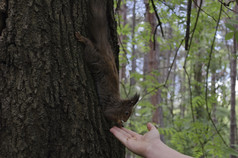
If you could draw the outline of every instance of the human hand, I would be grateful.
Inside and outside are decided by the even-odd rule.
[[[114,127],[110,129],[110,130],[118,140],[119,140],[130,150],[136,154],[143,156],[146,156],[148,152],[149,149],[155,145],[157,146],[157,145],[162,143],[160,139],[160,136],[158,131],[153,124],[149,123],[147,125],[149,132],[143,135],[138,134],[132,131],[125,128],[119,128],[114,126]]]
[[[138,134],[132,131],[125,128],[119,128],[114,126],[114,127],[110,129],[110,130],[118,140],[119,140],[130,150],[136,154],[144,157],[151,158],[192,158],[189,156],[187,156],[180,153],[174,150],[166,145],[160,140],[160,136],[158,131],[153,124],[149,123],[147,125],[149,132],[143,135]]]

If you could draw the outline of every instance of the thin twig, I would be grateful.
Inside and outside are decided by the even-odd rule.
[[[186,66],[186,65],[185,63],[183,67],[185,72],[185,73],[188,79],[189,93],[189,97],[190,95],[189,99],[190,105],[192,116],[193,122],[195,122],[195,118],[194,113],[193,104],[192,100],[193,96],[191,85],[191,78],[187,71]]]
[[[203,0],[201,0],[197,14],[196,19],[195,26],[194,26],[190,40],[190,42],[188,46],[188,51],[187,51],[185,59],[183,68],[184,68],[185,73],[188,78],[188,82],[190,97],[190,104],[192,115],[193,123],[195,120],[193,105],[192,101],[193,95],[191,87],[191,78],[187,71],[186,67],[188,55],[189,55],[190,49],[192,47],[190,47],[192,43],[193,37],[194,34],[196,29],[200,13]]]
[[[192,31],[192,36],[191,34],[190,42],[188,47],[188,51],[187,51],[184,63],[184,66],[182,66],[186,69],[187,58],[190,52],[190,47],[192,43],[193,37],[194,34],[197,26],[198,21],[200,14],[201,8],[203,1],[204,0],[201,0],[197,14],[195,23],[194,27]]]
[[[177,18],[181,19],[182,17],[183,16],[178,16],[172,7],[165,3],[167,2],[160,0],[159,1],[169,8],[177,17]]]
[[[127,53],[127,52],[119,36],[118,39],[123,51],[125,54],[125,56],[122,56],[126,58],[127,64],[129,64],[129,60],[126,55]]]
[[[218,21],[212,16],[205,11],[199,6],[198,6],[196,2],[198,1],[193,0],[195,5],[196,5],[196,7],[200,8],[202,12],[203,12],[208,16],[212,18],[216,23]]]
[[[184,40],[185,39],[181,40],[180,44],[176,51],[173,61],[169,68],[168,74],[165,81],[165,85],[167,85],[168,80],[172,69],[176,59],[178,52],[178,51],[182,44]]]
[[[119,83],[123,86],[122,87],[124,92],[127,98],[129,96],[130,92],[127,92],[126,89],[125,84],[122,82]]]
[[[156,17],[158,21],[158,23],[154,31],[154,51],[155,49],[155,43],[156,45],[155,36],[157,31],[157,27],[160,26],[161,33],[163,38],[164,38],[164,34],[162,26],[162,23],[158,15],[155,4],[154,5],[154,0],[150,0],[152,4],[153,9],[155,13]]]
[[[218,0],[221,4],[229,10],[235,13],[238,13],[238,12],[232,9],[231,10],[228,6],[230,5],[227,6],[227,4],[220,0]]]
[[[213,51],[216,38],[216,36],[218,29],[221,16],[222,8],[223,4],[221,3],[219,15],[217,22],[216,28],[213,39],[210,52],[209,54],[209,58],[206,72],[206,80],[205,95],[206,110],[208,114],[208,116],[217,133],[222,140],[224,144],[228,147],[228,146],[224,139],[221,135],[215,124],[215,123],[212,118],[211,113],[211,111],[209,111],[208,102],[208,79],[209,71],[211,60],[212,55]]]
[[[232,3],[235,2],[235,1],[236,0],[231,0],[233,1],[229,1],[227,4],[226,2],[226,6],[229,6],[231,2]],[[237,1],[238,2],[237,0],[236,1],[236,3]]]
[[[169,77],[174,64],[179,50],[184,40],[185,39],[181,40],[180,44],[177,49],[175,53],[175,55],[172,63],[169,68],[169,69],[165,82],[163,84],[156,87],[152,90],[148,92],[144,95],[143,95],[141,100],[146,96],[151,93],[157,90],[162,87],[166,87],[168,82]]]
[[[226,13],[226,15],[230,20],[230,17],[226,11],[222,10],[225,15]]]
[[[121,0],[118,0],[117,2],[117,6],[115,10],[117,13],[120,9],[121,3]]]
[[[155,50],[156,46],[156,35],[157,29],[160,24],[158,23],[155,28],[153,38],[153,50]]]

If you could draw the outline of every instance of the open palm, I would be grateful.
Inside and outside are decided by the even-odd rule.
[[[149,132],[143,135],[138,134],[132,131],[125,128],[122,128],[114,127],[109,130],[114,134],[114,136],[122,142],[128,149],[137,154],[143,156],[145,156],[145,153],[147,153],[147,150],[154,144],[158,144],[160,141],[160,136],[158,131],[153,124],[149,123],[147,125]]]

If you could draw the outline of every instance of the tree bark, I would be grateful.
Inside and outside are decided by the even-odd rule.
[[[216,76],[217,76],[216,72],[216,68],[212,68],[211,73],[212,73],[211,80],[211,93],[212,97],[216,97]],[[217,123],[216,113],[217,107],[217,103],[215,102],[213,103],[212,104],[212,118],[215,123]]]
[[[237,58],[236,54],[237,48],[237,41],[234,35],[233,40],[233,51],[231,53],[230,67],[231,87],[231,102],[230,119],[230,147],[234,149],[235,149],[236,131],[237,126],[236,121],[236,93],[235,89],[236,85],[237,65]],[[235,8],[236,12],[238,10],[238,6],[236,4]],[[236,158],[236,156],[232,155],[230,155],[230,158]]]
[[[136,71],[136,59],[135,55],[136,57],[135,46],[135,34],[136,18],[136,11],[135,13],[136,7],[136,0],[133,0],[133,10],[132,25],[132,36],[131,34],[132,42],[132,58],[131,56],[132,62],[132,68],[130,73],[135,73]],[[136,81],[135,82],[135,78],[133,77],[131,77],[130,80],[130,86],[134,86]]]
[[[127,35],[122,35],[120,37],[121,43],[123,50],[123,52],[122,56],[124,60],[127,60],[127,54],[126,50],[127,46],[127,42],[125,42],[123,41],[128,39]],[[126,73],[126,67],[127,63],[126,62],[122,62],[124,63],[121,63],[121,68],[119,73],[120,75],[119,74],[120,78],[120,81],[124,81],[125,83],[127,82]],[[123,28],[127,23],[127,7],[125,2],[122,6],[123,7],[119,10],[119,14],[122,16],[123,20]]]
[[[83,45],[78,42],[74,36],[75,32],[78,31],[83,34],[87,34],[87,14],[91,14],[87,3],[93,3],[93,0],[85,1],[78,1],[74,0],[66,1],[55,1],[51,0],[39,1],[30,0],[26,1],[21,1],[7,0],[7,12],[6,27],[3,31],[0,38],[0,157],[48,157],[52,158],[83,157],[124,157],[124,147],[110,134],[109,130],[110,126],[104,118],[101,108],[98,104],[97,96],[92,77],[83,59]],[[116,32],[116,27],[113,15],[113,1],[106,1],[107,7],[108,23],[110,30],[111,44],[116,56],[118,55],[118,50]]]

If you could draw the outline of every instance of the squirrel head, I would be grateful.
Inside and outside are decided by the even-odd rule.
[[[139,96],[140,95],[136,94],[131,98],[126,100],[122,100],[121,103],[121,104],[120,119],[119,117],[120,121],[122,121],[126,122],[129,118],[131,115],[134,105],[138,102],[139,98]]]
[[[104,112],[104,114],[107,119],[112,121],[116,123],[120,127],[124,126],[123,125],[122,123],[127,121],[129,118],[132,112],[134,105],[138,102],[139,98],[139,95],[137,94],[135,94],[132,98],[124,100],[120,100],[120,101],[114,104],[114,106],[107,107],[107,108]]]

